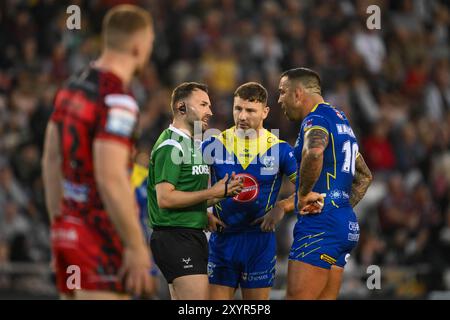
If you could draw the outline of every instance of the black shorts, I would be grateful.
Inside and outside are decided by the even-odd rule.
[[[155,227],[151,237],[150,244],[155,262],[170,285],[174,279],[182,276],[200,274],[207,274],[208,252],[208,244],[206,236],[202,230],[198,229],[175,227]]]

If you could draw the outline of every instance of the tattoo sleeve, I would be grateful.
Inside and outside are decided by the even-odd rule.
[[[302,158],[300,168],[300,178],[299,195],[304,196],[311,192],[320,175],[323,163],[323,153],[328,144],[328,133],[323,130],[313,128],[306,132],[304,146],[302,152]]]
[[[372,175],[370,170],[367,166],[361,154],[356,158],[355,169],[355,175],[352,183],[352,187],[350,199],[350,203],[352,207],[356,206],[364,196],[372,180]]]

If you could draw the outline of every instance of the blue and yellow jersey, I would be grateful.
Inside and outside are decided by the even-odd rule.
[[[149,227],[148,223],[147,202],[147,185],[148,169],[145,167],[138,164],[134,164],[131,176],[131,180],[132,186],[139,209],[139,219],[145,235],[147,240],[149,239]]]
[[[215,205],[214,212],[227,226],[223,232],[238,232],[260,230],[260,226],[250,226],[251,222],[262,216],[274,206],[280,189],[283,174],[289,177],[291,181],[295,181],[297,167],[292,148],[289,144],[267,130],[263,129],[257,138],[251,139],[237,136],[233,127],[223,132],[218,136],[209,138],[202,143],[204,161],[211,166],[211,184],[215,183],[227,174],[231,175],[233,171],[244,182],[244,188],[240,194],[232,198],[228,198]]]
[[[354,133],[344,113],[327,103],[321,103],[316,105],[302,122],[300,131],[294,149],[294,154],[300,167],[305,133],[309,130],[314,129],[322,130],[328,134],[329,138],[329,142],[327,147],[324,152],[323,167],[320,176],[313,189],[314,192],[326,194],[323,212],[334,208],[347,207],[351,206],[349,202],[353,178],[355,171],[355,160],[359,153],[358,144]],[[296,184],[296,195],[298,194],[300,176]],[[298,213],[297,202],[296,196],[296,207],[295,211]]]

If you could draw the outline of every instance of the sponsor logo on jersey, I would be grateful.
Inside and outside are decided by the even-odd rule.
[[[341,199],[341,197],[342,195],[340,190],[335,189],[330,192],[329,191],[330,198],[334,200]]]
[[[191,259],[190,257],[187,258],[182,258],[182,262],[184,263],[183,267],[184,269],[193,268],[193,266],[191,263],[190,265]]]
[[[348,252],[345,256],[345,262],[347,263],[349,260],[351,256]]]
[[[63,195],[65,199],[74,201],[76,202],[85,203],[88,201],[89,187],[86,185],[82,184],[78,184],[65,180],[63,182]]]
[[[57,228],[59,229],[54,229],[51,233],[51,239],[54,241],[58,241],[75,242],[79,240],[78,234],[76,229],[69,229]]]
[[[134,130],[135,125],[137,121],[137,115],[139,108],[134,98],[128,95],[124,94],[110,94],[105,97],[105,103],[109,108],[108,115],[105,127],[105,130],[110,133],[115,134],[126,137],[130,137]]]
[[[305,132],[308,128],[312,127],[313,123],[313,120],[312,119],[308,119],[305,124],[304,129]]]
[[[354,232],[359,232],[359,224],[356,222],[351,222],[350,220],[349,225],[349,230],[353,231]]]
[[[107,120],[105,128],[107,132],[118,135],[126,137],[130,137],[132,135],[137,119],[137,115],[133,113],[123,109],[118,108],[114,108],[109,111]]]
[[[277,174],[279,170],[279,166],[278,159],[274,156],[265,156],[260,159],[263,166],[261,168],[261,175],[272,175]]]
[[[344,118],[340,111],[335,109],[333,109],[338,117],[342,120],[344,120]]]
[[[351,241],[357,242],[359,239],[359,224],[356,222],[351,222],[350,220],[349,225],[349,230],[352,232],[348,233],[348,240]]]
[[[193,166],[192,167],[192,175],[200,175],[209,174],[209,166],[207,165],[195,165]]]
[[[258,275],[249,274],[247,280],[249,282],[257,281],[268,280],[271,276],[272,275],[265,273],[267,274],[256,274]]]
[[[264,156],[262,159],[262,161],[263,165],[267,168],[273,168],[275,164],[275,160],[276,160],[274,156]]]
[[[240,179],[243,183],[243,188],[241,192],[241,193],[234,197],[233,198],[234,201],[243,202],[248,202],[252,201],[256,199],[259,193],[259,185],[256,179],[251,175],[247,173],[241,173],[236,175],[236,178]]]
[[[210,262],[208,262],[207,269],[207,273],[208,277],[213,278],[214,276],[214,269],[216,266],[214,263]]]
[[[349,233],[348,236],[348,240],[351,241],[357,242],[359,239],[359,233]]]

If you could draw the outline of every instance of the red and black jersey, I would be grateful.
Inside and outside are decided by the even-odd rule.
[[[114,74],[104,70],[89,67],[70,78],[66,84],[57,92],[55,99],[55,108],[50,120],[56,123],[59,129],[61,145],[64,194],[62,216],[72,216],[83,219],[87,225],[109,229],[111,224],[100,198],[94,178],[93,153],[93,144],[96,139],[105,139],[112,140],[122,143],[131,149],[133,145],[139,110],[137,103],[130,93],[125,89],[122,81]]]

